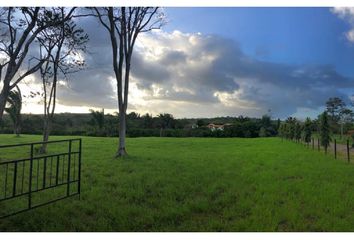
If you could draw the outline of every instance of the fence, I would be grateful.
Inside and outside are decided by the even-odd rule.
[[[345,159],[349,164],[351,160],[350,157],[351,148],[349,139],[345,140],[345,144],[338,144],[336,139],[334,139],[334,140],[330,145],[325,151],[326,154],[333,154],[334,158],[337,159],[340,157]],[[311,138],[311,142],[307,143],[301,140],[296,142],[306,144],[307,148],[311,146],[311,148],[320,152],[323,148],[320,143],[320,139],[318,137],[315,141],[315,138]]]
[[[81,191],[81,163],[82,139],[71,139],[67,140],[63,140],[10,145],[0,145],[0,219],[7,217],[58,201],[72,196],[79,195]],[[37,146],[42,146],[44,143],[47,147],[47,154],[41,154]],[[25,157],[18,157],[21,155],[25,155]]]

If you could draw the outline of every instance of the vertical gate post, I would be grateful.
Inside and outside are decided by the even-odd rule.
[[[347,139],[347,154],[348,164],[350,161],[350,157],[349,144],[349,139]]]
[[[334,150],[335,160],[337,157],[337,150],[336,139],[334,139]]]
[[[79,142],[79,152],[78,171],[79,171],[78,174],[78,192],[80,195],[81,191],[81,160],[82,144],[82,140],[80,137]]]
[[[30,153],[30,164],[29,181],[29,186],[28,203],[28,208],[30,209],[32,205],[32,178],[33,162],[33,142],[30,146],[30,150],[31,148]]]
[[[70,170],[71,166],[71,154],[72,140],[69,140],[69,144],[68,159],[68,164],[67,179],[67,196],[71,195],[70,194],[70,174],[71,170],[70,172],[71,168]]]
[[[81,190],[82,139],[77,139],[72,139],[41,142],[24,143],[18,144],[0,145],[0,149],[17,147],[22,146],[26,146],[24,154],[28,157],[22,158],[10,159],[0,163],[1,168],[5,168],[0,173],[3,177],[0,181],[1,189],[4,184],[4,194],[0,189],[0,205],[4,202],[10,203],[14,199],[22,199],[18,201],[25,201],[17,209],[7,209],[5,214],[0,213],[0,220],[32,209],[56,202],[65,198],[71,197],[76,195],[80,196]],[[36,155],[36,145],[40,144],[59,143],[57,142],[66,143],[67,151],[48,155]],[[48,189],[64,185],[64,192],[62,196],[54,197]],[[46,172],[50,174],[50,184],[45,184],[47,175]],[[62,168],[60,165],[60,156],[64,156]],[[62,179],[59,183],[59,173],[63,172]],[[40,160],[44,160],[43,166],[40,170]],[[64,162],[66,154],[68,157],[68,163]],[[78,146],[79,150],[76,150],[77,146],[72,143],[78,142]],[[51,158],[50,165],[47,163],[47,158]],[[53,186],[52,179],[55,173],[55,181]],[[41,182],[39,188],[39,177],[41,181],[43,176],[43,183]],[[54,174],[53,171],[53,163],[56,167]],[[79,185],[71,187],[70,185],[76,183]],[[65,193],[65,184],[67,185],[66,194]],[[64,176],[66,170],[68,176]],[[56,159],[56,164],[52,161]],[[75,162],[78,157],[78,163]],[[78,173],[75,167],[78,167]],[[58,170],[63,169],[62,172]]]
[[[13,190],[12,196],[14,197],[16,194],[17,176],[17,162],[15,162],[14,168],[13,183],[13,188],[12,192]]]

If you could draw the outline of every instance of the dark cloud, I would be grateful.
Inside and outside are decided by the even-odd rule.
[[[235,41],[215,35],[208,35],[158,31],[153,33],[142,34],[139,38],[132,58],[132,81],[143,94],[140,101],[132,102],[135,111],[154,112],[170,112],[180,116],[191,116],[240,115],[260,116],[271,109],[275,117],[283,117],[293,114],[302,108],[306,108],[315,110],[322,106],[328,97],[339,96],[348,101],[348,96],[343,94],[343,90],[353,89],[354,85],[353,79],[349,78],[338,73],[334,67],[329,65],[294,65],[266,62],[250,56],[245,55],[240,47]],[[84,55],[87,63],[87,69],[70,77],[68,84],[61,87],[58,96],[60,103],[71,106],[86,106],[110,108],[116,108],[116,90],[113,78],[111,45],[107,31],[93,18],[87,18],[77,23],[88,32],[90,39],[88,46],[88,53]]]

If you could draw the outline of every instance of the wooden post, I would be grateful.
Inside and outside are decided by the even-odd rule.
[[[315,146],[314,139],[314,138],[312,138],[312,148],[314,151],[314,144]]]
[[[348,163],[350,163],[350,152],[349,149],[350,151],[349,146],[349,139],[347,139],[347,155]]]
[[[335,160],[337,157],[337,152],[336,139],[334,139],[334,150]]]
[[[320,151],[320,142],[319,137],[317,142],[318,144],[318,151]]]

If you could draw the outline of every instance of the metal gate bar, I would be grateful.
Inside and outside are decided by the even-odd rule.
[[[5,149],[29,146],[29,157],[25,158],[1,161],[0,158],[0,181],[4,181],[0,186],[0,203],[4,203],[9,200],[22,197],[27,196],[27,207],[10,212],[3,215],[0,214],[0,219],[4,218],[42,206],[70,197],[81,194],[81,163],[82,139],[69,139],[67,140],[61,140],[8,145],[4,145],[0,146],[0,154]],[[48,146],[55,143],[67,143],[68,152],[35,156],[35,150],[34,146],[45,144]],[[33,194],[38,193],[42,193],[49,189],[58,188],[66,185],[66,190],[64,195],[42,203],[33,203]],[[73,151],[73,143],[78,142],[77,150]],[[78,186],[74,189],[71,187],[74,183]]]

